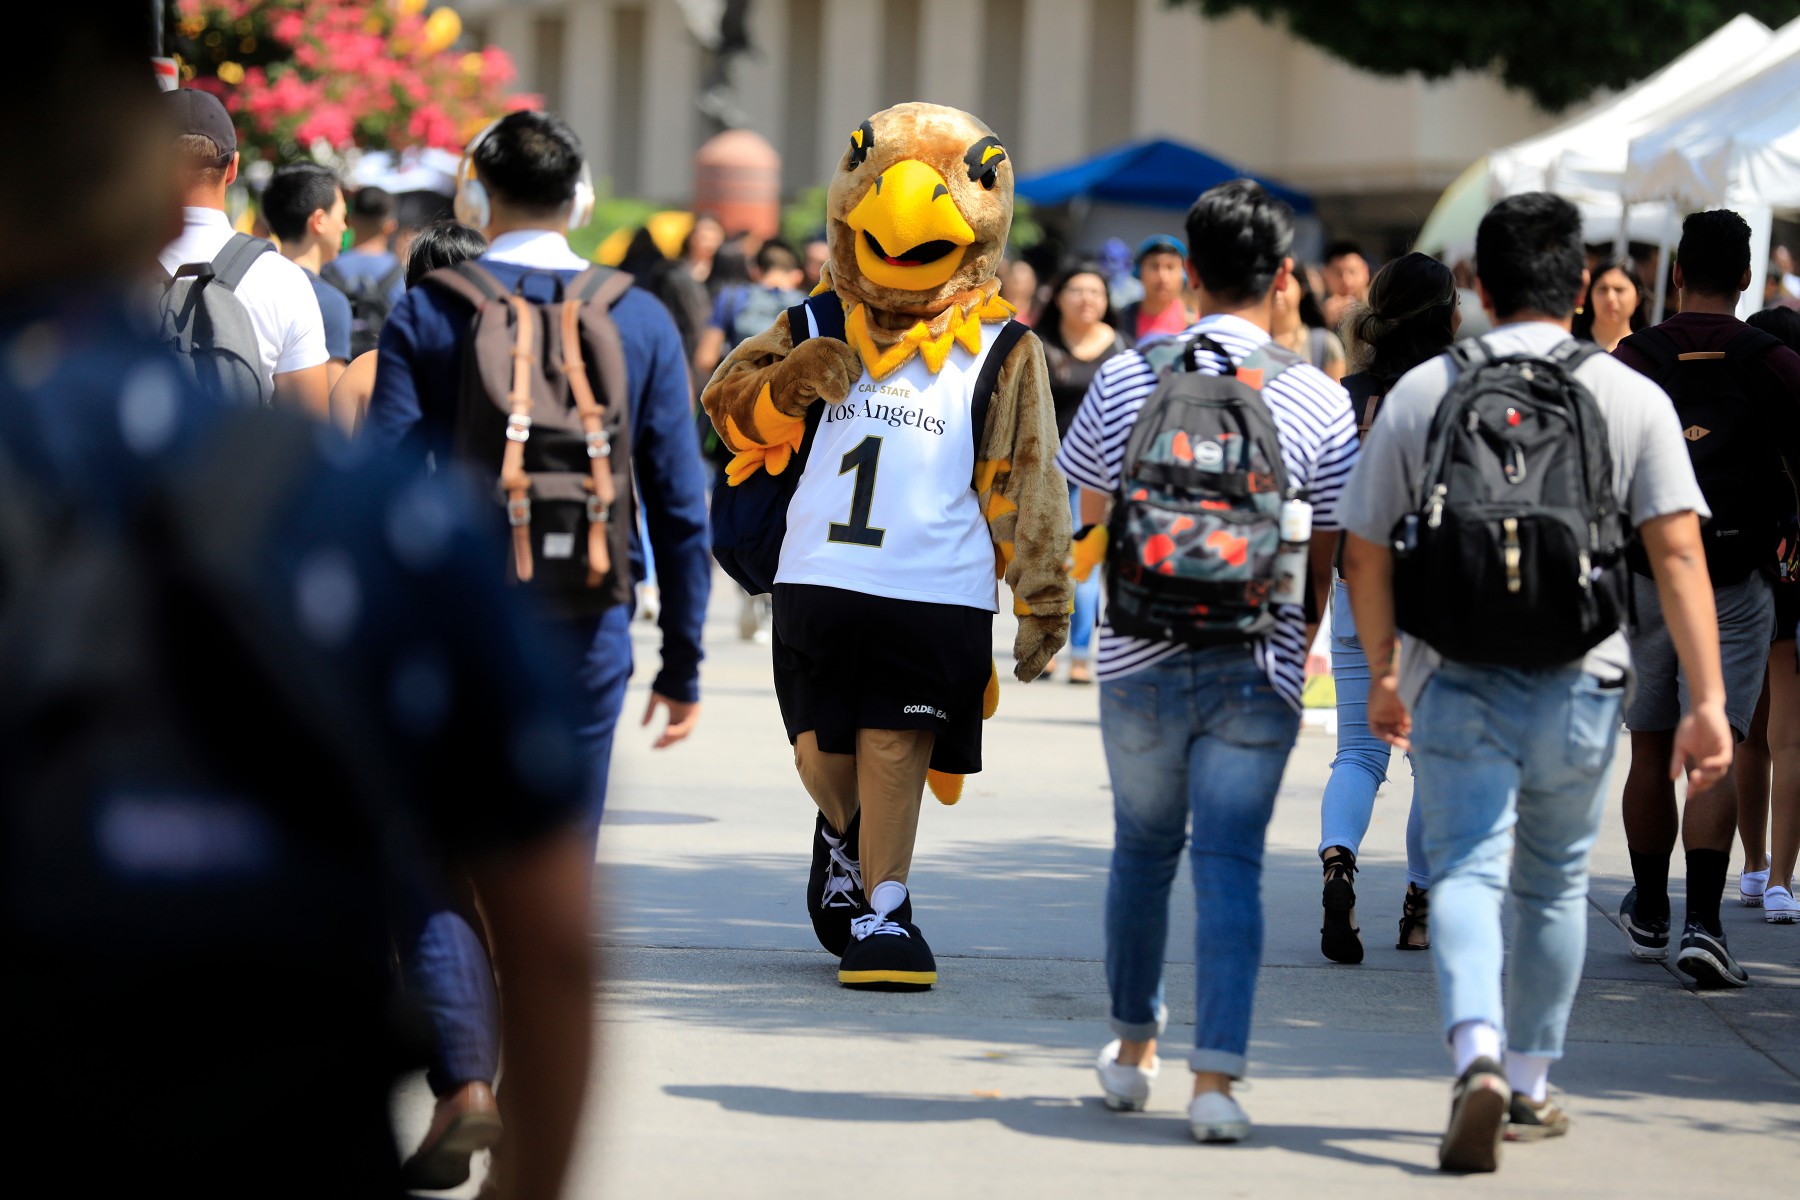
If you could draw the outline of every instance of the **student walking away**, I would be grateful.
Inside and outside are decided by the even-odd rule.
[[[466,223],[486,229],[491,244],[481,259],[427,276],[402,298],[385,325],[365,431],[379,446],[425,446],[497,484],[513,534],[508,572],[574,629],[586,650],[579,671],[587,698],[581,721],[588,771],[586,823],[590,864],[604,804],[611,746],[633,661],[629,633],[631,585],[643,569],[632,495],[641,495],[662,578],[662,668],[652,682],[645,726],[663,711],[668,722],[653,744],[660,749],[688,737],[699,716],[698,673],[710,571],[704,488],[693,432],[686,367],[675,327],[659,303],[620,274],[594,266],[571,251],[565,232],[591,200],[579,142],[564,120],[541,112],[518,112],[489,127],[469,148],[457,207]],[[467,1177],[469,1154],[483,1142],[465,1130],[487,1124],[500,1051],[480,941],[453,913],[441,913],[411,960],[410,971],[442,1031],[430,1080],[439,1100],[437,1114],[406,1175],[414,1187],[449,1187]]]
[[[1321,953],[1332,961],[1355,964],[1363,961],[1364,951],[1356,916],[1354,882],[1361,843],[1370,825],[1377,791],[1386,781],[1391,747],[1369,729],[1367,715],[1370,669],[1358,637],[1348,587],[1339,574],[1331,600],[1332,676],[1336,685],[1338,725],[1337,750],[1322,800],[1320,854],[1324,871]],[[1382,267],[1370,285],[1367,303],[1350,308],[1346,323],[1359,369],[1343,380],[1364,437],[1374,423],[1382,398],[1407,371],[1449,348],[1461,323],[1459,295],[1452,272],[1435,258],[1413,252]],[[1395,949],[1417,951],[1429,949],[1429,876],[1415,796],[1406,823],[1407,884]]]
[[[1120,331],[1127,341],[1138,347],[1157,338],[1181,334],[1194,321],[1183,295],[1188,248],[1180,239],[1167,235],[1153,235],[1140,243],[1134,255],[1136,275],[1142,289],[1142,298],[1124,307],[1120,314]]]
[[[352,309],[349,299],[337,286],[321,277],[320,271],[337,257],[346,233],[345,202],[339,182],[330,170],[316,163],[304,162],[277,167],[263,193],[262,209],[271,231],[278,238],[281,255],[303,269],[320,308],[328,356],[327,386],[334,386],[352,358]]]
[[[1800,521],[1791,511],[1778,543],[1773,587],[1775,620],[1765,681],[1748,736],[1740,746],[1734,768],[1738,797],[1738,831],[1745,858],[1739,881],[1740,902],[1747,907],[1762,906],[1767,923],[1790,924],[1800,919],[1800,902],[1795,899],[1792,877],[1800,854],[1800,669],[1797,665],[1795,637],[1800,618]],[[1751,315],[1746,324],[1778,338],[1791,349],[1800,349],[1800,311],[1777,306]],[[1776,488],[1791,486],[1784,470]],[[1800,508],[1800,503],[1789,502],[1789,510]]]
[[[1706,788],[1726,770],[1732,755],[1710,590],[1697,519],[1707,511],[1671,408],[1655,385],[1567,331],[1585,273],[1579,212],[1568,201],[1539,192],[1502,200],[1481,221],[1476,239],[1479,291],[1496,327],[1409,372],[1388,391],[1344,496],[1345,575],[1370,668],[1368,723],[1373,732],[1413,755],[1415,794],[1432,881],[1432,945],[1443,1023],[1457,1075],[1439,1161],[1446,1171],[1492,1171],[1498,1164],[1501,1136],[1528,1141],[1566,1133],[1570,1120],[1546,1095],[1548,1069],[1560,1055],[1585,952],[1589,856],[1603,814],[1609,765],[1632,660],[1620,627],[1626,607],[1623,549],[1632,525],[1640,535],[1692,695],[1660,769],[1687,772],[1690,788]],[[1503,902],[1510,892],[1517,919],[1508,987],[1502,1000]]]
[[[1326,290],[1321,309],[1326,327],[1334,331],[1340,329],[1352,306],[1365,301],[1371,279],[1371,268],[1359,245],[1355,241],[1341,240],[1327,246],[1322,274]]]
[[[0,152],[63,181],[58,205],[44,206],[33,176],[0,183],[0,383],[0,657],[9,685],[0,701],[0,861],[5,1020],[18,1031],[8,1073],[29,1098],[8,1123],[61,1176],[92,1160],[100,1130],[111,1162],[156,1165],[185,1197],[398,1196],[389,1093],[416,1052],[392,1005],[388,929],[416,916],[411,897],[435,885],[429,862],[454,855],[480,879],[508,987],[508,1112],[519,1153],[504,1166],[503,1195],[550,1200],[561,1193],[588,1072],[592,999],[584,840],[571,833],[583,787],[568,665],[491,571],[493,526],[464,489],[400,463],[357,462],[325,448],[313,423],[291,415],[233,411],[201,397],[139,323],[139,272],[182,221],[166,99],[158,100],[135,22],[58,13],[19,33],[40,49],[0,79]],[[401,513],[423,516],[429,536],[394,536]]]
[[[1726,713],[1735,739],[1744,740],[1761,692],[1774,626],[1774,604],[1770,579],[1795,496],[1785,468],[1800,461],[1800,357],[1773,336],[1743,324],[1733,314],[1750,275],[1750,230],[1738,213],[1716,209],[1685,218],[1674,270],[1682,311],[1620,343],[1616,357],[1663,387],[1673,401],[1710,518],[1701,526],[1724,666]],[[1736,779],[1728,772],[1704,792],[1689,788],[1681,817],[1666,767],[1681,714],[1690,707],[1692,679],[1679,673],[1674,644],[1644,557],[1634,553],[1632,657],[1640,676],[1624,720],[1631,733],[1631,763],[1622,805],[1635,885],[1619,909],[1631,955],[1650,962],[1667,959],[1670,939],[1669,862],[1679,832],[1686,853],[1687,909],[1676,966],[1704,987],[1744,986],[1750,978],[1729,952],[1719,913],[1737,821]],[[1750,872],[1739,881],[1742,894],[1758,899],[1767,877]]]
[[[393,306],[404,292],[406,265],[392,247],[399,229],[393,197],[380,187],[367,186],[357,190],[348,202],[348,221],[352,246],[322,266],[320,276],[347,296],[351,309],[350,351],[353,359],[377,348],[380,330]]]
[[[1036,330],[1044,347],[1059,437],[1064,438],[1100,365],[1128,348],[1117,330],[1118,315],[1111,310],[1105,277],[1099,264],[1084,261],[1065,270],[1052,282],[1045,313]],[[1072,685],[1093,683],[1091,660],[1101,579],[1090,571],[1086,579],[1077,583],[1068,649],[1071,660],[1067,679]],[[1072,519],[1080,525],[1079,486],[1071,481],[1069,488]],[[1054,660],[1045,674],[1054,672]]]
[[[270,242],[235,233],[225,210],[226,189],[237,179],[239,160],[235,129],[221,102],[207,92],[180,88],[160,96],[175,131],[169,144],[182,192],[182,224],[177,236],[156,257],[167,279],[161,297],[162,340],[185,362],[206,392],[228,402],[289,408],[323,418],[328,410],[327,350],[319,304],[303,270],[279,256]]]
[[[709,380],[718,364],[740,343],[762,332],[790,307],[805,300],[806,295],[800,288],[804,276],[798,255],[784,242],[772,239],[759,246],[749,266],[750,283],[727,287],[717,294],[708,328],[702,337],[695,358],[697,376]]]
[[[1162,986],[1170,886],[1190,830],[1195,897],[1196,1021],[1190,1130],[1202,1142],[1236,1142],[1250,1136],[1251,1122],[1230,1091],[1244,1075],[1263,931],[1260,882],[1265,836],[1279,784],[1299,728],[1304,659],[1311,641],[1304,617],[1305,591],[1326,586],[1340,491],[1358,452],[1354,419],[1344,389],[1270,340],[1273,303],[1291,271],[1292,212],[1252,181],[1236,180],[1204,192],[1187,215],[1188,272],[1203,313],[1160,374],[1135,350],[1103,363],[1058,455],[1058,465],[1083,488],[1084,520],[1106,523],[1108,602],[1098,656],[1101,730],[1113,789],[1116,833],[1105,916],[1113,1041],[1100,1052],[1098,1071],[1107,1106],[1116,1110],[1143,1109],[1158,1066],[1157,1045],[1167,1022]]]
[[[479,257],[487,248],[487,239],[478,231],[450,219],[433,224],[418,232],[410,241],[404,281],[404,288],[411,288],[431,272]],[[361,430],[377,373],[378,351],[371,349],[355,358],[333,386],[329,396],[332,422],[349,436],[356,436]]]

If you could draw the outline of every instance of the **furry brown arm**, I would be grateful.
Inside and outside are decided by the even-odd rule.
[[[717,369],[703,391],[701,401],[726,447],[738,455],[726,471],[734,485],[762,465],[773,474],[781,474],[804,435],[804,415],[808,406],[820,399],[835,405],[845,399],[861,373],[860,361],[847,343],[829,338],[811,338],[793,347],[785,312],[770,329],[739,344]]]
[[[1066,479],[1054,465],[1058,439],[1042,344],[1029,332],[1015,346],[1002,367],[988,413],[976,475],[978,496],[996,549],[997,571],[1012,589],[1022,629],[1015,647],[1016,675],[1025,681],[1035,677],[1066,639],[1075,588],[1067,568],[1071,526]]]

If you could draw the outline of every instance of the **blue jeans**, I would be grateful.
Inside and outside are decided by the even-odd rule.
[[[1371,673],[1357,634],[1347,586],[1339,579],[1334,588],[1331,613],[1332,669],[1337,701],[1338,746],[1321,804],[1320,854],[1337,845],[1357,854],[1371,822],[1377,790],[1387,779],[1391,747],[1369,731],[1366,714]],[[1417,798],[1410,806],[1405,837],[1409,883],[1427,889],[1430,879],[1422,843]]]
[[[445,909],[427,917],[404,962],[409,984],[432,1024],[435,1037],[427,1077],[435,1094],[442,1095],[470,1081],[494,1082],[499,1064],[499,1012],[491,968],[483,943],[462,914]],[[619,605],[580,627],[587,646],[579,676],[589,704],[579,728],[589,755],[589,801],[585,822],[591,837],[597,839],[605,801],[613,739],[632,668],[628,606]]]
[[[1096,568],[1085,582],[1076,582],[1069,638],[1069,648],[1078,662],[1087,658],[1095,629],[1102,572]],[[1074,528],[1080,529],[1080,485],[1069,484],[1070,500]]]
[[[1265,835],[1285,765],[1298,733],[1299,716],[1277,693],[1247,646],[1194,649],[1101,687],[1101,730],[1114,793],[1116,833],[1106,904],[1107,966],[1113,1032],[1124,1039],[1141,1040],[1159,1036],[1167,1023],[1162,987],[1170,889],[1192,824],[1190,855],[1195,894],[1196,1030],[1191,1069],[1243,1076],[1263,934],[1260,882]]]
[[[1558,1059],[1584,958],[1589,855],[1598,832],[1620,720],[1623,688],[1607,688],[1577,667],[1535,671],[1446,663],[1430,680],[1415,706],[1412,739],[1417,801],[1432,878],[1432,946],[1445,1033],[1464,1021],[1483,1021],[1506,1031],[1509,1050]],[[1516,909],[1512,967],[1502,995],[1502,903],[1510,889]]]

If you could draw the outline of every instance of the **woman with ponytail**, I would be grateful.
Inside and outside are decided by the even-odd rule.
[[[1370,671],[1357,634],[1345,583],[1340,577],[1334,586],[1331,619],[1331,649],[1338,718],[1338,749],[1323,797],[1320,853],[1324,873],[1321,951],[1329,960],[1344,963],[1361,963],[1364,951],[1355,914],[1356,856],[1371,821],[1376,791],[1386,780],[1391,748],[1368,729],[1366,714]],[[1403,374],[1448,348],[1460,324],[1458,291],[1451,270],[1438,260],[1412,252],[1384,266],[1372,280],[1366,302],[1354,306],[1344,320],[1355,372],[1343,379],[1364,436],[1373,423],[1382,398]],[[1408,818],[1406,836],[1408,883],[1396,946],[1400,951],[1428,949],[1428,874],[1415,805]]]

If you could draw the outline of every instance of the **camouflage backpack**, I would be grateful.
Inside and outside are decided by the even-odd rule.
[[[1270,597],[1275,580],[1282,503],[1291,497],[1276,426],[1259,390],[1302,358],[1271,341],[1235,366],[1216,341],[1202,335],[1173,344],[1180,352],[1145,357],[1160,371],[1156,389],[1145,402],[1129,434],[1109,525],[1107,621],[1119,634],[1196,646],[1245,641],[1267,635],[1276,621]],[[1222,375],[1199,374],[1195,354],[1200,348],[1215,354],[1228,365]]]

